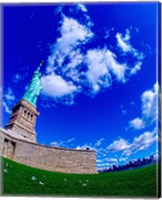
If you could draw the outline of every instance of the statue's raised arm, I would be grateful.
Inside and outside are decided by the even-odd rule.
[[[40,70],[40,69],[44,63],[44,61],[43,59],[40,63],[40,65],[38,67],[36,71],[39,72]]]
[[[26,92],[23,97],[23,99],[24,99],[30,103],[34,106],[36,107],[37,96],[38,97],[40,93],[40,92],[42,89],[40,78],[41,76],[40,68],[41,68],[44,62],[43,60],[38,67],[36,71],[35,71],[31,81],[30,82],[30,83]]]

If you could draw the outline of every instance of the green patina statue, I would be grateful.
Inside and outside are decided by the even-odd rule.
[[[40,92],[42,89],[41,83],[40,81],[41,73],[39,72],[42,65],[43,65],[44,61],[42,61],[36,71],[35,71],[31,81],[26,92],[25,93],[22,99],[26,100],[27,101],[33,105],[35,108],[36,106],[37,97],[39,96]]]

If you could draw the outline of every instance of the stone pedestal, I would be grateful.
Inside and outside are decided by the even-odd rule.
[[[17,105],[12,108],[12,113],[10,118],[9,121],[5,127],[5,129],[9,129],[13,131],[17,134],[24,138],[25,139],[29,139],[27,140],[36,143],[36,134],[35,130],[36,120],[37,116],[39,116],[39,112],[37,112],[36,108],[31,104],[25,100],[21,100]]]

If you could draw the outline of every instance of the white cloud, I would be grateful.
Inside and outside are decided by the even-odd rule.
[[[78,8],[83,12],[87,12],[88,11],[86,7],[84,7],[86,6],[82,4],[78,4]]]
[[[81,150],[86,150],[86,149],[98,151],[97,150],[93,145],[87,144],[82,145],[80,146],[79,144],[76,148],[76,149]]]
[[[54,15],[58,15],[57,14],[62,12],[63,8],[63,6],[59,6],[55,9],[54,14]]]
[[[76,138],[70,138],[70,139],[63,141],[62,140],[58,141],[54,141],[49,144],[56,147],[69,147],[69,145],[71,145],[75,139]]]
[[[124,151],[123,150],[123,155],[125,156],[129,156],[133,153],[137,153],[137,152],[145,150],[151,146],[154,142],[157,142],[157,134],[155,130],[151,132],[145,132],[137,137],[135,137],[133,141],[130,145],[129,148]]]
[[[132,154],[136,153],[140,151],[145,150],[150,147],[153,143],[157,142],[157,132],[158,131],[154,130],[151,132],[145,132],[138,136],[134,138],[132,142],[131,143],[124,139],[125,138],[121,138],[117,140],[116,140],[111,144],[107,147],[108,151],[111,152],[122,152],[122,155],[127,157],[131,155]]]
[[[140,135],[137,137],[135,137],[131,146],[131,149],[143,150],[149,147],[152,143],[156,141],[156,134],[155,136],[154,132],[144,132],[144,133]]]
[[[12,112],[11,108],[7,105],[7,103],[3,101],[2,105],[3,105],[4,108],[6,113],[11,114]]]
[[[126,156],[129,157],[132,153],[133,152],[129,149],[127,149],[123,151],[122,156]]]
[[[127,110],[126,109],[122,109],[122,114],[125,115],[127,114]]]
[[[107,158],[106,161],[110,163],[118,163],[118,159],[116,158]]]
[[[15,96],[14,96],[12,88],[9,87],[7,90],[8,91],[4,94],[4,98],[9,101],[14,101],[15,100]]]
[[[143,93],[142,96],[141,101],[142,99],[142,112],[143,118],[146,122],[146,124],[151,124],[156,121],[157,117],[158,108],[157,107],[158,88],[158,83],[156,83],[153,88],[152,90],[148,90]]]
[[[107,169],[108,167],[112,167],[110,166],[117,164],[115,163],[101,163],[97,165],[97,169],[101,169],[99,170],[103,169]]]
[[[63,142],[54,141],[49,144],[56,147],[61,147],[62,143]]]
[[[145,127],[145,125],[142,119],[138,118],[136,118],[130,121],[130,127],[133,127],[135,129],[141,129]]]
[[[143,53],[138,51],[137,49],[133,48],[133,47],[130,43],[131,36],[130,35],[130,30],[128,29],[126,29],[126,31],[125,35],[121,34],[122,33],[117,33],[116,36],[117,42],[117,46],[121,49],[124,54],[129,53],[133,55],[137,60],[136,64],[131,68],[129,70],[130,76],[133,75],[134,75],[139,71],[140,71],[142,64],[141,60],[142,61],[144,57],[144,54]]]
[[[125,77],[124,74],[125,76],[126,65],[124,64],[119,64],[116,59],[116,55],[111,52],[110,50],[106,49],[98,50],[100,49],[95,49],[93,50],[88,50],[86,57],[86,63],[88,67],[88,72],[87,70],[86,75],[88,80],[92,85],[93,90],[94,92],[98,92],[102,87],[108,87],[111,85],[112,73],[118,81],[124,81]]]
[[[73,69],[77,67],[77,66],[83,62],[84,58],[84,57],[79,50],[80,49],[73,51],[70,52],[69,57],[70,61],[67,65],[66,68],[69,69]]]
[[[71,82],[67,82],[61,77],[53,73],[50,74],[45,76],[44,75],[41,79],[41,83],[43,87],[42,93],[45,95],[47,95],[55,98],[60,97],[71,94],[77,91],[77,87]]]
[[[96,142],[94,146],[99,147],[100,147],[102,143],[102,142],[106,139],[102,138],[100,139]]]
[[[83,56],[80,52],[79,49],[77,50],[78,45],[83,44],[89,41],[93,36],[93,34],[88,27],[81,24],[76,20],[72,18],[69,18],[63,15],[62,24],[59,30],[61,35],[61,37],[57,39],[56,43],[52,46],[52,50],[51,54],[48,58],[47,71],[46,69],[47,74],[42,77],[41,81],[43,88],[42,94],[52,97],[61,98],[67,95],[71,95],[72,96],[75,92],[80,90],[80,87],[78,87],[73,83],[79,81],[79,73],[75,66],[78,66],[82,61],[83,63]],[[66,57],[70,60],[69,61],[66,66],[63,67],[63,63]],[[65,80],[65,76],[71,79],[71,81],[67,81]],[[58,74],[54,72],[60,70],[58,71],[62,73],[58,75]]]
[[[20,82],[23,78],[19,73],[17,73],[12,77],[12,81],[16,83]]]
[[[70,138],[72,139],[69,139],[68,138],[67,143],[70,143],[74,141],[76,139],[74,138]]]
[[[124,140],[126,139],[121,138],[117,140],[116,140],[106,148],[110,151],[115,151],[116,152],[124,150],[129,148],[129,144],[128,141]]]
[[[92,85],[93,90],[94,92],[98,92],[100,89],[100,85],[101,85],[105,84],[103,85],[107,86],[111,85],[111,81],[108,79],[110,79],[110,75],[108,71],[108,69],[104,60],[104,53],[100,51],[96,50],[89,50],[86,56],[86,63],[88,67],[88,71],[86,72],[86,76],[88,80]],[[102,77],[104,77],[104,76],[108,77],[104,80],[106,81],[102,81]]]
[[[65,57],[74,49],[79,45],[87,42],[93,37],[93,33],[91,32],[89,28],[81,24],[75,19],[66,17],[67,16],[63,16],[62,25],[60,29],[59,28],[61,36],[61,37],[57,39],[56,43],[53,45],[52,50],[52,54],[49,56],[48,61],[48,65],[54,67],[54,63],[55,65],[56,63],[61,66],[63,62]]]
[[[12,110],[11,109],[16,100],[16,98],[13,92],[12,88],[8,87],[10,88],[7,88],[7,90],[3,96],[3,99],[2,104],[4,107],[6,113],[11,114]]]
[[[109,29],[107,29],[105,26],[104,30],[105,29],[104,33],[105,31],[104,35],[104,39],[105,39],[109,38],[112,32],[114,32],[114,28],[113,27]]]
[[[141,96],[141,104],[142,109],[141,118],[138,117],[134,119],[129,122],[129,126],[134,129],[141,129],[153,124],[156,120],[158,116],[157,117],[158,113],[157,101],[158,93],[158,83],[156,83],[151,90],[148,90],[144,92],[143,93]]]
[[[93,35],[93,34],[90,30],[90,29],[85,26],[81,24],[75,19],[64,16],[62,25],[61,29],[61,33],[62,37],[57,40],[58,44],[57,43],[57,47],[61,47],[61,51],[67,52],[66,48],[67,49],[68,48],[72,45],[72,46],[74,45],[75,46],[79,44],[79,42],[83,42],[84,43],[88,41]],[[62,44],[63,46],[66,49],[63,49],[62,48]]]
[[[129,158],[125,157],[121,157],[120,159],[119,157],[119,162],[124,162]]]
[[[89,148],[91,150],[95,150],[98,158],[107,156],[106,148],[103,147],[103,142],[105,139],[103,138],[101,138],[95,142],[93,143],[95,144],[89,143],[88,143],[81,145],[76,146],[76,149],[85,149]]]
[[[72,51],[69,53],[69,62],[66,66],[66,67],[63,68],[62,71],[66,77],[70,78],[73,82],[76,82],[80,84],[80,77],[82,73],[80,71],[79,73],[78,66],[83,63],[84,59],[84,55],[80,53],[82,52],[79,51],[79,48],[78,50]]]
[[[74,8],[82,10],[82,14],[84,19],[81,24],[78,20],[71,17],[68,17],[63,14],[61,15],[62,19],[60,25],[58,29],[60,36],[52,46],[51,44],[51,54],[49,55],[46,70],[46,74],[42,78],[42,83],[44,88],[41,94],[54,98],[55,102],[60,102],[67,103],[63,99],[67,96],[71,97],[71,105],[74,101],[73,99],[78,93],[82,93],[88,96],[93,96],[102,91],[110,87],[114,81],[125,83],[131,76],[136,74],[140,69],[142,64],[141,60],[140,53],[130,45],[130,33],[127,28],[126,33],[124,36],[120,33],[117,33],[116,36],[118,45],[123,51],[128,52],[130,51],[136,57],[136,61],[129,66],[126,60],[121,63],[118,58],[118,54],[116,54],[105,46],[104,48],[100,48],[97,46],[92,49],[88,48],[84,45],[96,38],[91,29],[92,25],[90,18],[87,14],[87,9],[83,4],[79,4]],[[58,8],[58,12],[62,12],[62,8]],[[115,30],[112,27],[110,30],[111,31]]]
[[[102,163],[102,160],[101,159],[97,159],[96,162],[98,163]]]
[[[133,68],[130,69],[130,75],[134,75],[139,71],[140,71],[142,64],[142,62],[140,61],[138,61]]]
[[[133,48],[133,47],[130,43],[131,36],[130,35],[130,30],[128,29],[126,29],[126,31],[125,35],[121,34],[122,33],[118,33],[116,34],[117,42],[117,46],[125,53],[130,53],[136,57],[139,59],[137,60],[142,60],[144,57],[143,53],[140,53],[137,49]]]
[[[111,51],[107,50],[106,54],[106,58],[107,64],[109,68],[112,72],[114,76],[115,76],[118,81],[120,81],[124,82],[125,80],[125,76],[126,64],[121,64],[118,62],[117,61],[117,56],[113,53]]]
[[[124,37],[121,33],[117,33],[116,36],[117,40],[117,44],[124,52],[128,52],[132,51],[132,47],[129,43],[130,37],[130,32],[127,28],[126,33]]]
[[[127,114],[127,110],[126,108],[125,110],[123,105],[120,106],[122,114],[125,115]]]
[[[12,76],[11,79],[14,83],[19,83],[21,81],[25,80],[28,75],[28,73],[29,67],[27,66],[23,66],[19,68],[19,71]]]

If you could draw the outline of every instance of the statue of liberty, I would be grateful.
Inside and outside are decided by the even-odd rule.
[[[35,71],[31,81],[30,82],[30,83],[27,90],[24,95],[22,99],[26,100],[27,101],[32,104],[32,105],[36,107],[37,96],[38,97],[40,93],[41,89],[42,91],[41,81],[40,83],[41,72],[39,72],[42,65],[43,65],[44,61],[42,61],[36,71]]]

